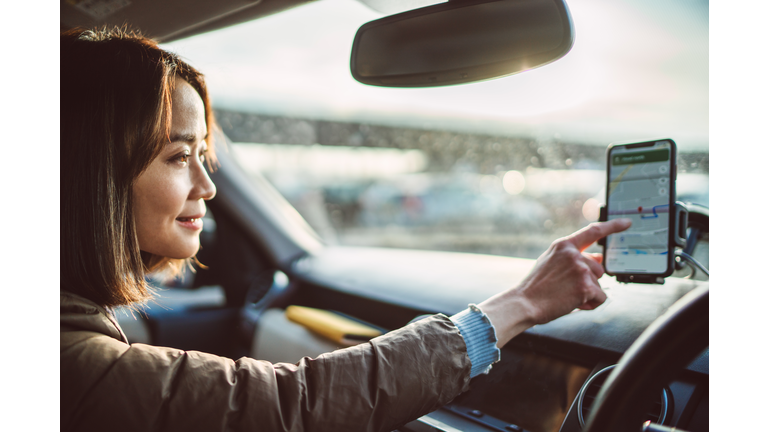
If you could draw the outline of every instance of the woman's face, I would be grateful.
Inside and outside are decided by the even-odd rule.
[[[145,252],[174,259],[188,258],[196,254],[199,248],[199,237],[203,224],[202,218],[206,211],[204,200],[212,199],[217,191],[204,168],[204,154],[207,149],[206,141],[207,129],[203,102],[194,88],[185,80],[178,78],[172,96],[172,112],[170,142],[137,179],[133,187],[134,211],[140,249]]]

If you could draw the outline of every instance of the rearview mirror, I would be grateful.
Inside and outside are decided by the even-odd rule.
[[[386,17],[363,25],[355,36],[351,58],[351,71],[354,78],[361,83],[389,87],[421,87],[442,86],[472,82],[510,75],[548,64],[564,56],[572,48],[574,37],[573,26],[569,10],[564,0],[465,0],[439,4]]]

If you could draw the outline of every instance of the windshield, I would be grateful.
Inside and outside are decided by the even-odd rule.
[[[353,35],[361,25],[384,15],[352,0],[324,0],[248,23],[164,45],[187,59],[205,74],[220,126],[234,143],[232,150],[246,173],[267,177],[329,244],[409,248],[482,253],[535,258],[554,240],[596,220],[605,195],[605,152],[609,143],[671,138],[677,143],[679,153],[678,200],[709,205],[708,64],[708,3],[704,1],[569,0],[576,36],[573,51],[554,63],[510,77],[450,87],[422,89],[377,88],[355,82],[348,67]]]

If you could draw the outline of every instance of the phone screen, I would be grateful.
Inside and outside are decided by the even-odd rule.
[[[670,213],[675,199],[674,190],[675,149],[672,140],[616,146],[610,148],[608,156],[608,184],[606,200],[608,220],[620,218],[632,218],[632,226],[626,231],[607,236],[605,250],[606,270],[612,274],[651,274],[668,275],[670,271]]]

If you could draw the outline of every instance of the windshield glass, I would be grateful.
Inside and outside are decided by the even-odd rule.
[[[245,24],[167,44],[205,74],[219,123],[233,143],[232,150],[245,172],[268,178],[329,244],[410,248],[483,253],[535,258],[555,239],[596,220],[605,195],[605,151],[609,143],[671,138],[678,144],[678,200],[708,205],[709,163],[708,104],[708,5],[707,1],[569,0],[575,31],[575,43],[570,53],[552,64],[505,78],[450,87],[422,89],[377,88],[355,82],[349,70],[351,45],[356,31],[363,23],[385,16],[353,0],[323,0]]]

